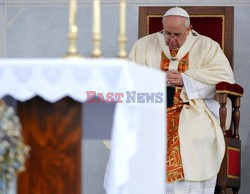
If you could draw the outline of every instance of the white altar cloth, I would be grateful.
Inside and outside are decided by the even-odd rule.
[[[136,93],[162,93],[163,101],[160,103],[147,103],[137,102],[127,103],[125,98],[122,103],[117,103],[115,109],[112,132],[112,145],[108,183],[107,194],[164,194],[165,180],[165,84],[165,74],[159,71],[140,66],[126,60],[116,59],[85,59],[81,60],[51,59],[0,59],[0,98],[9,95],[20,101],[26,101],[37,95],[50,102],[55,102],[67,96],[72,98],[77,101],[84,103],[87,99],[86,91],[91,91],[102,92],[106,94],[109,92],[117,92],[126,94],[127,91],[136,91]]]

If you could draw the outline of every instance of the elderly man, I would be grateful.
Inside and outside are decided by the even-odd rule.
[[[190,24],[189,14],[183,9],[179,7],[174,7],[166,12],[162,20],[163,26],[163,31],[146,36],[138,40],[133,47],[128,58],[136,62],[152,68],[160,69],[166,72],[168,89],[174,88],[173,101],[173,105],[167,108],[167,140],[166,183],[166,193],[190,193],[194,194],[209,193],[213,194],[216,180],[225,151],[225,144],[223,135],[218,120],[218,105],[214,99],[215,91],[215,86],[218,82],[225,81],[234,83],[233,73],[229,63],[218,43],[209,38],[199,34],[193,30]]]

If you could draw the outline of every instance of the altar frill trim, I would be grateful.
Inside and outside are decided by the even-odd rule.
[[[57,101],[66,96],[68,96],[79,102],[85,102],[87,98],[85,91],[113,91],[118,88],[124,87],[124,83],[128,83],[131,79],[130,75],[125,73],[131,68],[132,63],[128,61],[115,59],[105,60],[92,59],[80,60],[46,59],[7,59],[5,60],[0,60],[0,81],[1,85],[0,94],[1,98],[7,95],[13,96],[16,100],[25,101],[37,95],[52,103]],[[130,90],[134,89],[133,85],[126,84]]]

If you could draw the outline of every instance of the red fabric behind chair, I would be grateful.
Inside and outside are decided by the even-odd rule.
[[[207,36],[211,38],[219,43],[229,61],[232,68],[233,68],[233,44],[234,34],[233,36],[234,23],[233,19],[234,15],[234,10],[232,6],[182,6],[188,12],[190,16],[191,24],[194,30],[203,35]],[[162,21],[162,17],[168,9],[173,8],[169,6],[143,6],[139,8],[139,30],[138,37],[140,38],[146,35],[159,31],[163,29],[161,21]]]
[[[224,16],[222,15],[190,15],[190,19],[192,27],[196,31],[200,34],[205,35],[211,38],[220,44],[221,48],[224,49]],[[161,15],[157,16],[154,15],[150,16],[149,14],[148,19],[148,23],[149,25],[147,26],[148,32],[146,33],[151,34],[160,31],[163,29],[162,24],[162,17]],[[206,25],[203,24],[205,23]]]
[[[228,164],[227,175],[229,178],[234,178],[239,179],[240,175],[240,149],[236,149],[231,147],[228,147],[228,162],[229,160]]]

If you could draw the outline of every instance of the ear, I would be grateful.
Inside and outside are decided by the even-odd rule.
[[[187,29],[187,36],[189,33],[192,29],[192,25],[190,25]]]
[[[164,18],[166,17],[163,17],[162,21],[161,19],[162,26],[164,29]]]

